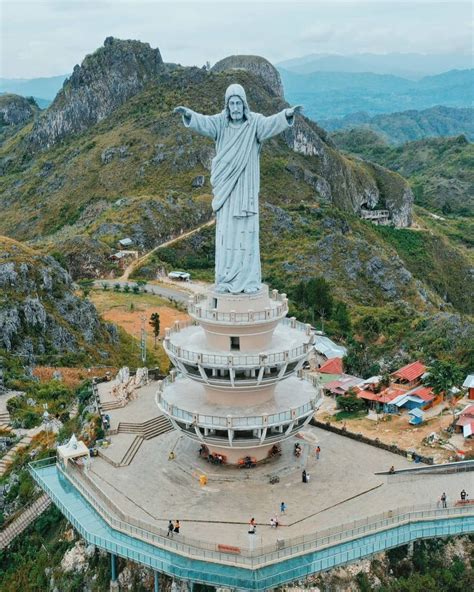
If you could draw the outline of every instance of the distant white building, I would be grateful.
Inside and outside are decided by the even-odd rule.
[[[128,237],[127,238],[121,239],[118,241],[120,246],[123,247],[128,247],[132,245],[133,243],[132,239]]]
[[[168,272],[168,277],[171,279],[183,281],[189,281],[191,276],[189,273],[181,271],[173,271],[169,273]]]

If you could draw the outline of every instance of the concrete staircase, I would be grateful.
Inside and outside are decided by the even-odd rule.
[[[25,448],[30,444],[32,440],[32,436],[24,436],[21,440],[10,449],[0,460],[0,478],[4,475],[13,462],[16,454],[20,451]]]
[[[125,454],[120,462],[120,466],[127,466],[130,464],[140,448],[144,440],[142,436],[137,435],[134,439],[130,447]]]
[[[10,420],[10,416],[8,411],[4,411],[6,412],[0,412],[0,430],[7,431],[11,431],[11,427],[9,425]]]
[[[162,415],[140,423],[124,422],[120,422],[118,426],[118,433],[133,433],[139,435],[145,440],[149,440],[167,432],[174,430],[171,423],[167,417]]]
[[[127,405],[128,401],[120,400],[122,401],[116,400],[118,401],[110,401],[102,402],[101,401],[100,406],[103,412],[106,412],[111,410],[118,409],[125,407]]]
[[[17,517],[5,526],[0,533],[0,549],[4,549],[35,520],[50,506],[51,501],[47,494],[43,494],[40,498],[34,501],[31,505],[26,507]]]

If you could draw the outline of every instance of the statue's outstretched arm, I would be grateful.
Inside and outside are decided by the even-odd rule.
[[[263,141],[272,137],[284,131],[289,127],[293,126],[295,114],[302,112],[302,106],[296,106],[294,107],[285,109],[278,113],[267,117],[260,115],[257,125],[257,136],[259,141]]]
[[[178,106],[172,111],[181,115],[185,126],[190,128],[197,133],[211,138],[215,140],[217,139],[220,123],[220,115],[215,115],[209,116],[203,115],[183,106]]]

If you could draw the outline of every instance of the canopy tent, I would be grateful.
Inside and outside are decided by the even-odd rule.
[[[73,459],[84,458],[87,463],[90,459],[90,454],[88,448],[83,441],[78,441],[74,433],[66,445],[58,446],[57,451],[59,459],[67,467],[69,460]]]

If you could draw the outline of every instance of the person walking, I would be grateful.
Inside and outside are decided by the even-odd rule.
[[[447,508],[447,497],[445,492],[443,492],[440,499],[441,499],[442,504],[442,508]]]
[[[287,507],[285,503],[285,502],[282,501],[280,505],[280,511],[283,515],[285,512]]]
[[[176,520],[174,526],[174,533],[175,533],[179,534],[180,530],[180,521],[178,520]]]
[[[307,483],[307,474],[305,468],[302,472],[302,481],[303,483]]]
[[[170,537],[170,536],[173,537],[173,533],[174,527],[172,520],[169,520],[169,522],[167,528],[167,536]]]
[[[320,456],[321,449],[319,445],[316,448],[315,452],[316,454],[316,459],[319,460]]]

